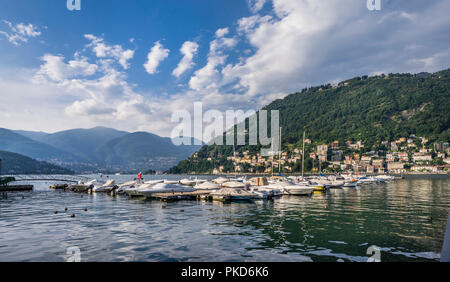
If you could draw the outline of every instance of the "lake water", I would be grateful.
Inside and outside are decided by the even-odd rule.
[[[48,190],[49,183],[35,183],[35,192],[8,193],[8,199],[0,199],[0,261],[66,261],[69,257],[67,250],[74,247],[80,249],[81,261],[332,261],[368,261],[367,251],[370,246],[378,246],[382,261],[439,261],[450,203],[450,178],[445,177],[414,177],[390,183],[351,189],[334,190],[326,194],[316,194],[311,197],[284,197],[270,201],[257,201],[253,203],[228,203],[193,201],[184,201],[169,203],[131,199],[100,194],[92,195]],[[135,176],[112,176],[123,182],[131,179]]]

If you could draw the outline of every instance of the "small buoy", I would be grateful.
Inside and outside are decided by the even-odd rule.
[[[55,211],[54,214],[58,214],[58,211]]]
[[[22,195],[22,199],[25,199],[24,195],[23,197]]]
[[[73,214],[72,213],[71,218],[75,218],[75,214]]]
[[[86,212],[89,210],[86,208],[83,210]]]
[[[67,206],[65,209],[65,212],[69,211],[68,210]]]
[[[184,212],[184,210],[180,210],[180,212]]]

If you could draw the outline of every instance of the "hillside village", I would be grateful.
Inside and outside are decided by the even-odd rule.
[[[347,141],[342,144],[337,140],[329,144],[315,144],[309,139],[305,139],[305,171],[309,172],[348,173],[388,173],[395,174],[418,173],[447,173],[450,167],[450,148],[448,142],[442,142],[430,143],[427,138],[413,135],[393,141],[384,141],[380,143],[376,150],[368,151],[362,141]],[[274,172],[278,172],[280,166],[283,173],[301,172],[302,154],[302,146],[287,145],[281,154],[281,160],[278,155],[271,157],[264,157],[259,154],[252,155],[249,151],[238,151],[232,156],[226,157],[227,162],[232,163],[236,172],[243,173],[272,173],[272,167]],[[224,165],[214,166],[212,174],[229,173],[229,166]],[[212,163],[221,163],[212,155],[206,160]],[[197,152],[190,158],[194,163],[199,160]]]

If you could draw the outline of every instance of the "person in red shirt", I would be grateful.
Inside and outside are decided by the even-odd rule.
[[[142,176],[142,172],[139,172],[138,175],[138,180],[140,184],[141,182]]]

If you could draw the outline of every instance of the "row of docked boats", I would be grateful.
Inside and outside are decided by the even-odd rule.
[[[383,175],[374,177],[358,176],[306,177],[274,177],[270,178],[262,177],[256,177],[249,179],[243,177],[239,178],[231,178],[221,177],[211,180],[195,178],[187,178],[179,180],[153,180],[139,183],[135,180],[117,185],[113,179],[108,179],[104,181],[92,180],[85,183],[81,182],[75,185],[71,185],[69,189],[75,192],[105,193],[110,193],[127,195],[132,197],[137,196],[151,197],[156,194],[173,193],[183,193],[202,192],[209,197],[216,199],[244,200],[259,199],[266,199],[285,195],[298,196],[308,196],[315,192],[324,192],[330,189],[355,188],[359,185],[374,184],[394,180],[395,178]]]

